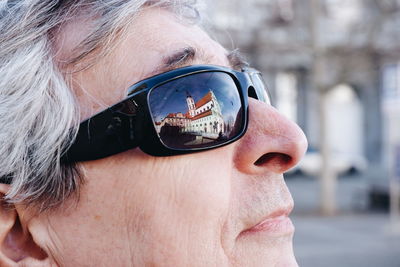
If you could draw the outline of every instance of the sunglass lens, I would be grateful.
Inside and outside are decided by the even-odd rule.
[[[153,89],[148,96],[149,106],[155,128],[162,142],[171,149],[186,150],[213,147],[227,142],[240,134],[243,129],[243,111],[240,96],[236,84],[229,74],[222,72],[205,72],[190,75],[175,79]]]

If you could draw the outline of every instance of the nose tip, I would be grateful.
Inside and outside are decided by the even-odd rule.
[[[280,114],[272,107],[259,101],[249,98],[249,122],[247,132],[238,142],[235,155],[235,166],[241,171],[247,173],[259,173],[267,171],[278,173],[283,173],[296,165],[305,153],[307,146],[307,140],[302,130],[297,125]]]

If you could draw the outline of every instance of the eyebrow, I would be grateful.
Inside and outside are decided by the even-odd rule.
[[[246,67],[249,67],[249,64],[242,53],[240,53],[238,49],[233,49],[235,50],[230,51],[227,55],[228,62],[230,63],[230,67],[236,70],[241,70]]]
[[[195,61],[200,59],[206,62],[210,62],[210,58],[206,56],[204,52],[198,51],[196,48],[188,46],[190,47],[185,47],[168,56],[164,58],[160,67],[158,67],[154,73],[160,73],[186,66],[193,64]],[[228,61],[231,68],[238,70],[240,70],[249,65],[242,54],[236,49],[231,51],[226,54],[227,61]]]
[[[186,47],[184,48],[165,58],[164,57],[163,64],[165,69],[169,70],[184,66],[189,64],[195,60],[196,59],[197,59],[199,53],[197,52],[195,48],[191,47]]]

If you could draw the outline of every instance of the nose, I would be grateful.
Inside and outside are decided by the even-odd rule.
[[[261,174],[267,171],[275,173],[283,173],[296,165],[305,153],[307,146],[307,141],[303,132],[297,125],[280,114],[271,106],[252,98],[249,98],[249,119],[248,128],[246,134],[238,141],[235,149],[234,160],[235,167],[241,172],[249,174]]]

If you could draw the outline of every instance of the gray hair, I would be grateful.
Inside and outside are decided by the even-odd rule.
[[[61,156],[71,143],[76,134],[80,120],[76,101],[68,83],[62,75],[61,68],[54,60],[53,42],[58,28],[79,14],[92,18],[93,26],[87,37],[74,51],[76,52],[69,63],[76,63],[99,49],[104,53],[110,52],[116,39],[120,37],[139,11],[145,6],[159,6],[173,10],[182,17],[198,17],[196,1],[184,0],[107,0],[0,0],[0,143],[0,182],[12,184],[6,198],[8,202],[35,206],[42,210],[57,206],[70,196],[79,192],[79,186],[84,182],[76,165],[64,165],[60,163]]]

